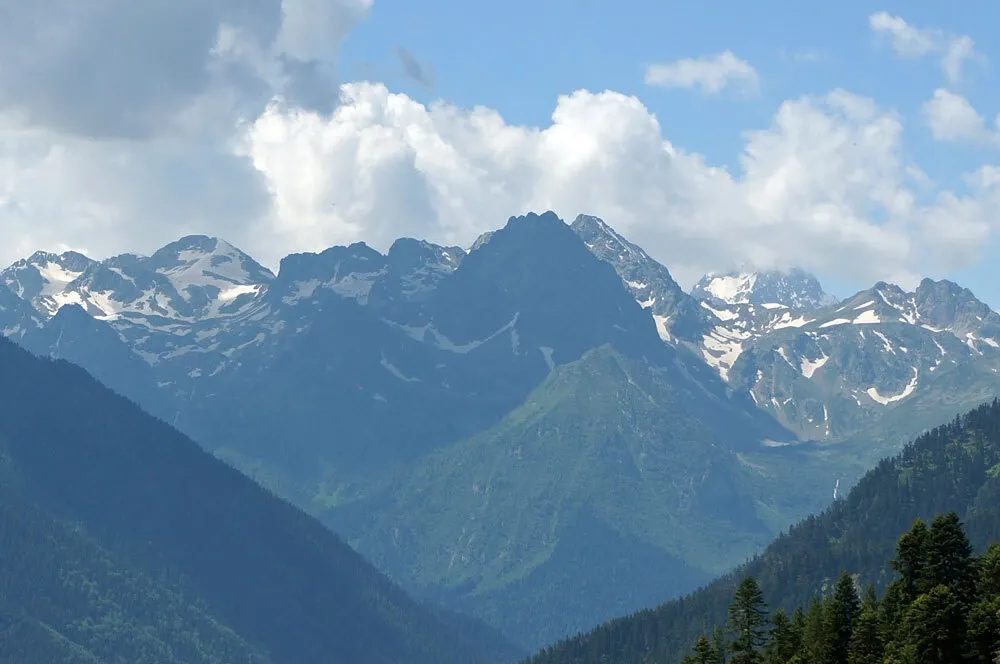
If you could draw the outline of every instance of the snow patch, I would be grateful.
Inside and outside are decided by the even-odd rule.
[[[41,295],[53,296],[62,291],[73,281],[79,277],[82,273],[68,270],[57,263],[50,261],[43,265],[35,266],[45,283]]]
[[[718,299],[731,304],[744,303],[745,299],[745,294],[751,290],[756,282],[757,274],[747,274],[728,276],[717,276],[711,279],[704,289]]]
[[[907,397],[913,393],[917,386],[918,380],[918,370],[915,366],[913,369],[914,376],[900,394],[889,396],[882,396],[875,387],[868,388],[867,393],[871,399],[883,405],[899,401]]]
[[[703,345],[702,352],[703,358],[707,363],[718,371],[723,380],[728,380],[728,371],[742,352],[743,348],[742,342],[750,337],[748,333],[717,326],[708,334],[703,337]]]
[[[546,346],[539,347],[539,349],[542,354],[545,361],[550,371],[555,368],[555,364],[553,360],[553,355],[554,349]]]
[[[734,311],[723,309],[718,309],[714,308],[704,301],[702,301],[701,306],[713,313],[717,318],[723,321],[733,320],[734,319],[739,318],[739,313]]]
[[[882,333],[877,330],[873,330],[873,333],[881,339],[883,343],[885,349],[892,354],[895,355],[896,353],[895,349],[892,344],[886,336]]]
[[[420,382],[422,379],[407,376],[387,359],[384,352],[382,352],[380,363],[383,367],[396,377],[405,382]]]
[[[519,317],[519,311],[508,323],[484,339],[473,341],[463,344],[457,344],[449,339],[443,334],[435,329],[430,324],[425,328],[435,340],[435,344],[439,349],[460,354],[466,354],[472,351],[495,338],[499,335],[512,329],[516,324]],[[427,339],[425,335],[421,340]]]
[[[342,297],[355,299],[362,304],[366,303],[369,294],[377,278],[382,275],[384,271],[369,273],[352,273],[347,275],[338,281],[326,284],[327,287]]]
[[[879,323],[882,321],[874,309],[870,309],[863,312],[853,320],[853,324],[870,324]]]
[[[658,334],[662,340],[668,342],[672,340],[668,327],[668,323],[671,317],[654,314],[653,317]]]
[[[813,360],[803,358],[801,362],[800,368],[802,375],[808,379],[811,379],[817,369],[825,365],[829,358],[828,356],[824,354],[820,358]]]
[[[792,327],[801,327],[813,321],[815,319],[808,319],[803,316],[795,318],[792,317],[791,313],[786,311],[781,317],[773,326],[774,330]]]

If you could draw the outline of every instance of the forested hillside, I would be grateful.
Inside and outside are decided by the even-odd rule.
[[[899,539],[895,556],[889,563],[897,575],[880,598],[873,584],[860,593],[852,575],[844,570],[831,593],[815,596],[808,606],[799,606],[791,616],[781,608],[769,615],[766,599],[754,577],[744,577],[730,604],[727,624],[700,636],[681,664],[806,664],[993,664],[1000,659],[1000,544],[991,544],[984,556],[975,557],[956,512],[936,517],[930,527],[921,519]]]
[[[560,643],[532,658],[533,664],[579,664],[603,662],[622,664],[680,661],[700,635],[726,623],[729,605],[741,581],[748,576],[756,578],[772,609],[782,609],[789,613],[810,603],[819,593],[828,592],[844,570],[856,576],[859,583],[884,588],[894,576],[888,563],[894,555],[898,533],[907,531],[918,518],[929,519],[940,513],[955,511],[964,521],[974,551],[983,551],[989,542],[1000,539],[1000,401],[995,400],[919,437],[898,456],[884,461],[866,475],[845,499],[838,500],[828,510],[795,526],[746,565],[687,597],[606,624],[589,633]]]
[[[297,664],[306,662],[385,663],[491,662],[517,656],[500,639],[481,627],[420,606],[319,523],[201,450],[196,444],[97,383],[81,369],[64,362],[38,359],[8,341],[0,341],[0,557],[0,662],[267,662]]]

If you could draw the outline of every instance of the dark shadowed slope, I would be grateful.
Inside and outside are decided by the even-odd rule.
[[[104,387],[80,369],[66,363],[39,359],[5,340],[0,345],[0,438],[2,442],[0,542],[5,542],[0,568],[0,627],[15,637],[3,640],[7,649],[49,633],[51,647],[75,653],[70,661],[112,661],[81,645],[79,652],[63,640],[95,628],[94,616],[115,616],[115,625],[101,631],[102,637],[124,645],[147,636],[172,650],[179,661],[250,661],[255,650],[266,651],[273,662],[393,663],[488,662],[511,654],[499,640],[456,624],[415,603],[333,534],[307,516],[201,450],[196,444]],[[214,658],[181,658],[178,637],[171,631],[200,631],[199,645],[218,642]],[[42,599],[24,591],[25,575],[38,575],[52,592]],[[21,661],[52,661],[46,650]],[[143,649],[144,656],[129,661],[166,661]]]

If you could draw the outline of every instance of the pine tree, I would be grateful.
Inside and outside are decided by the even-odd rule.
[[[716,627],[713,633],[713,645],[718,664],[727,664],[727,659],[726,655],[728,648],[725,632],[722,627]]]
[[[895,652],[901,638],[905,615],[908,605],[905,598],[906,592],[902,580],[895,580],[889,585],[879,603],[878,618],[878,631],[881,643],[885,652]]]
[[[802,651],[804,660],[813,664],[830,664],[830,641],[828,625],[825,615],[825,607],[823,601],[818,598],[814,598],[804,616],[803,642]]]
[[[797,607],[792,617],[792,624],[798,641],[801,647],[801,644],[805,628],[805,612],[801,606]]]
[[[917,518],[910,531],[900,537],[897,547],[897,556],[891,563],[892,567],[900,576],[901,585],[907,600],[912,601],[921,592],[926,589],[922,587],[925,576],[926,562],[926,546],[928,535],[927,527],[923,520]]]
[[[1000,545],[992,544],[979,562],[979,570],[976,592],[978,600],[970,609],[967,624],[967,631],[969,642],[969,657],[971,661],[981,664],[992,664],[995,656],[1000,650]]]
[[[769,643],[765,652],[765,661],[769,664],[788,664],[801,648],[801,632],[796,631],[796,626],[784,610],[779,609],[772,615]]]
[[[989,597],[1000,596],[1000,544],[991,544],[979,562],[978,569],[978,592],[980,597]]]
[[[749,576],[744,578],[737,590],[729,612],[729,627],[734,636],[730,649],[733,653],[732,663],[737,664],[756,664],[761,661],[760,652],[766,643],[767,623],[766,605],[759,585],[754,578]]]
[[[833,597],[827,605],[826,616],[827,626],[830,642],[830,664],[847,664],[849,647],[855,624],[860,608],[860,602],[853,577],[845,570],[839,578],[835,588]]]
[[[924,582],[925,588],[932,588],[938,585],[950,586],[961,598],[971,597],[972,587],[974,583],[972,549],[958,516],[954,511],[935,518],[925,541],[926,555],[926,566]]]
[[[869,585],[866,590],[864,599],[861,605],[849,646],[848,659],[849,664],[881,664],[883,657],[883,643],[879,627],[879,621],[880,609],[874,586]]]
[[[948,586],[939,585],[918,597],[908,609],[905,622],[906,628],[906,639],[902,651],[907,662],[923,664],[955,664],[962,662],[966,643],[965,620],[964,609],[960,600]]]
[[[693,648],[693,654],[686,656],[683,661],[684,664],[720,664],[718,653],[715,648],[706,635],[702,635],[698,640]]]

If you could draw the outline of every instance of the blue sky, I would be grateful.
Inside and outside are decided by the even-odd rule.
[[[659,118],[667,139],[706,156],[711,163],[738,170],[744,130],[766,128],[783,100],[844,88],[897,111],[904,122],[906,150],[934,180],[961,188],[961,173],[999,160],[996,146],[944,144],[933,139],[920,110],[935,89],[944,86],[965,96],[987,119],[1000,111],[1000,82],[995,71],[1000,55],[994,35],[1000,24],[1000,3],[981,1],[952,5],[931,1],[870,3],[849,0],[831,3],[805,3],[793,1],[668,3],[651,0],[546,0],[510,0],[505,3],[457,3],[452,0],[378,0],[368,20],[349,36],[342,53],[343,72],[347,78],[374,77],[426,104],[440,98],[464,107],[483,105],[498,110],[510,124],[549,125],[556,97],[583,88],[595,91],[609,89],[636,96]],[[659,89],[643,84],[645,66],[727,50],[752,64],[760,76],[760,93],[749,98],[732,92],[711,96],[687,89]],[[868,16],[881,11],[900,16],[915,28],[971,37],[980,56],[964,65],[962,81],[947,83],[937,57],[895,58],[890,38],[872,31]],[[1000,307],[1000,288],[994,263],[1000,252],[992,248],[979,264],[947,272]],[[432,88],[407,78],[393,54],[403,47],[434,75]],[[824,275],[829,287],[843,295],[860,284],[842,275]]]
[[[927,132],[918,126],[918,108],[944,80],[936,59],[902,60],[893,57],[890,45],[870,30],[868,17],[879,10],[904,17],[910,25],[970,36],[991,62],[999,63],[995,34],[1000,24],[1000,3],[981,0],[950,9],[944,3],[925,0],[874,4],[865,2],[805,3],[788,0],[769,0],[766,4],[737,2],[670,3],[653,0],[510,0],[504,3],[459,3],[452,0],[378,0],[369,18],[350,35],[342,52],[345,78],[363,78],[373,73],[393,88],[428,103],[440,97],[461,106],[483,105],[499,110],[511,124],[548,124],[556,96],[584,88],[594,91],[610,89],[639,97],[659,117],[669,137],[708,156],[713,162],[735,166],[742,130],[765,126],[782,100],[843,87],[896,108],[911,124],[910,145],[916,154],[931,157],[925,166],[946,176],[955,166],[984,155],[976,149],[964,161],[960,150],[944,154],[927,140]],[[761,75],[761,94],[752,99],[706,97],[683,89],[657,90],[643,84],[644,66],[728,50],[751,63]],[[1000,112],[1000,90],[992,65],[970,64],[966,81],[957,87],[978,108]],[[406,78],[392,56],[396,48],[405,48],[435,73],[435,87],[430,90]],[[939,169],[933,160],[945,158]]]
[[[40,250],[77,249],[98,258],[124,252],[147,253],[190,232],[224,237],[274,269],[286,254],[363,241],[382,251],[401,235],[466,246],[513,215],[552,209],[569,221],[579,213],[599,215],[668,266],[685,286],[710,270],[801,267],[817,274],[839,296],[884,279],[912,288],[922,276],[954,278],[1000,308],[1000,280],[996,279],[1000,200],[1000,51],[993,36],[1000,21],[999,2],[733,2],[668,3],[649,0],[509,0],[505,4],[442,0],[103,0],[100,4],[37,0],[12,4],[0,33],[0,264]]]

